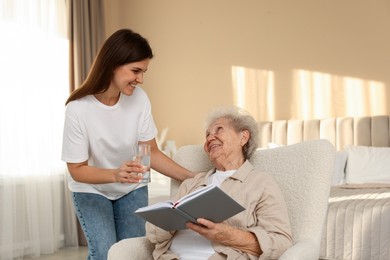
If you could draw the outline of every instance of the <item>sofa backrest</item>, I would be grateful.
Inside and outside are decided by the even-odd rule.
[[[281,145],[288,145],[311,140],[324,139],[328,140],[335,146],[337,150],[342,150],[349,145],[375,146],[382,147],[386,147],[390,146],[390,116],[386,115],[380,116],[354,117],[336,117],[323,119],[303,120],[297,120],[293,119],[289,120],[263,121],[259,123],[259,147],[266,148],[269,142]]]

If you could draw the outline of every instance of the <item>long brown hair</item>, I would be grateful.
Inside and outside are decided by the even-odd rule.
[[[99,51],[94,61],[87,77],[80,87],[71,93],[66,102],[65,105],[74,100],[76,100],[88,95],[102,93],[107,90],[113,76],[113,73],[116,68],[125,64],[131,63],[153,58],[153,53],[148,41],[139,34],[127,29],[120,29],[111,35],[105,42]]]

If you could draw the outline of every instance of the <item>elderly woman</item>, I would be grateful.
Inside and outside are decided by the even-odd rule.
[[[147,238],[156,245],[153,254],[154,259],[278,259],[282,253],[292,245],[290,225],[286,205],[282,194],[277,184],[270,175],[255,169],[249,161],[257,146],[257,137],[258,133],[256,120],[239,108],[229,108],[219,109],[211,113],[207,121],[206,138],[204,145],[204,149],[215,168],[206,173],[199,173],[194,178],[185,180],[180,187],[174,199],[177,199],[201,187],[212,184],[219,186],[222,190],[233,198],[244,207],[244,211],[230,218],[222,223],[215,223],[203,218],[196,219],[199,224],[187,223],[188,229],[171,232],[165,231],[147,222]]]

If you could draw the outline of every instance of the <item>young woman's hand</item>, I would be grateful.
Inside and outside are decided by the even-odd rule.
[[[144,167],[137,162],[133,161],[127,161],[122,164],[118,170],[118,171],[115,176],[116,182],[125,183],[138,183],[143,178],[142,176],[145,171],[146,171],[145,167]]]

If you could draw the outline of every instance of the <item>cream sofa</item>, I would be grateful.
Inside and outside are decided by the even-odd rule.
[[[272,174],[280,186],[284,194],[288,208],[292,228],[294,245],[284,253],[280,259],[291,260],[313,260],[319,258],[321,234],[327,211],[331,177],[335,155],[335,149],[329,141],[323,140],[315,140],[268,150],[257,150],[252,158],[253,165]],[[123,240],[113,245],[109,251],[108,260],[140,259],[152,259],[153,245],[144,237]],[[201,145],[189,145],[179,149],[174,159],[180,164],[194,172],[206,171],[212,167]],[[178,183],[172,182],[172,192],[176,191]]]

